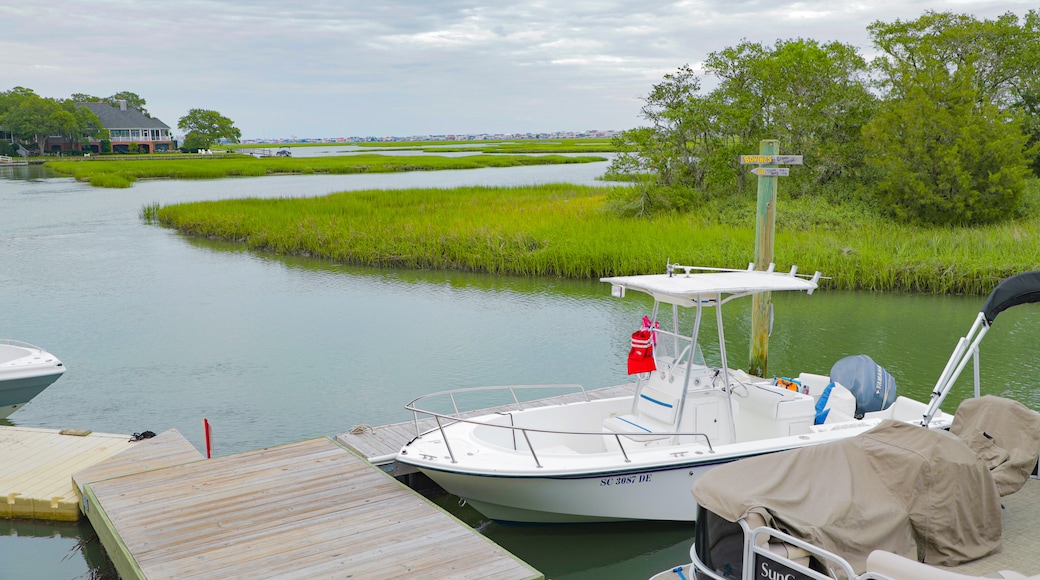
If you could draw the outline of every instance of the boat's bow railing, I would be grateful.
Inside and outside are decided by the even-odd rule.
[[[15,346],[38,351],[42,352],[45,351],[41,347],[22,341],[12,339],[8,339],[0,338],[0,345],[4,345]]]
[[[415,440],[428,433],[439,432],[453,464],[458,462],[445,428],[456,423],[467,423],[485,428],[504,429],[521,434],[537,468],[543,468],[542,463],[531,440],[531,434],[536,433],[540,434],[603,438],[608,437],[614,439],[626,463],[632,462],[622,440],[627,434],[598,431],[593,432],[549,429],[497,424],[462,416],[465,413],[458,408],[457,395],[482,391],[508,390],[514,402],[499,409],[483,410],[479,411],[480,417],[495,413],[508,414],[510,410],[524,411],[523,403],[517,395],[516,390],[556,388],[576,388],[587,403],[591,400],[586,390],[579,385],[515,385],[513,386],[492,386],[457,389],[432,393],[416,398],[404,407],[413,413],[413,421],[416,431]],[[436,397],[448,397],[454,412],[446,413],[418,407],[418,403]],[[674,433],[654,433],[655,436],[680,437],[702,438],[709,454],[715,452],[707,434],[699,432],[676,432]],[[423,432],[420,426],[420,415],[433,419],[435,426]],[[401,453],[407,453],[407,449],[402,449]],[[536,401],[525,401],[530,404]]]
[[[524,403],[532,403],[538,400],[527,400],[521,401],[516,391],[537,389],[541,390],[552,389],[563,389],[572,390],[587,402],[591,400],[583,386],[576,384],[542,384],[533,385],[486,386],[462,388],[435,392],[420,396],[405,405],[406,409],[412,411],[415,419],[416,431],[417,436],[421,434],[418,426],[418,414],[433,415],[440,414],[430,410],[418,408],[418,404],[422,401],[427,401],[434,398],[447,397],[450,401],[456,419],[461,419],[463,412],[459,408],[457,396],[481,392],[495,392],[508,391],[513,402],[491,410],[503,410],[515,406],[515,410],[520,411],[524,410]],[[487,414],[489,409],[481,409],[480,414]]]

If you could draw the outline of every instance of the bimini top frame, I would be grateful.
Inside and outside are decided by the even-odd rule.
[[[974,385],[976,398],[980,395],[979,354],[979,344],[1000,313],[1009,308],[1023,304],[1040,302],[1040,271],[1030,271],[1013,276],[1004,280],[990,294],[967,335],[961,338],[936,384],[931,395],[928,409],[923,418],[922,425],[928,425],[956,381],[970,360],[974,361]]]

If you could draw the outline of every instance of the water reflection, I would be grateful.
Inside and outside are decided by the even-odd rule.
[[[86,578],[92,580],[118,580],[119,576],[104,550],[96,533],[87,521],[69,522],[12,519],[0,519],[0,554],[4,555],[0,569],[0,577],[14,579],[59,579]]]

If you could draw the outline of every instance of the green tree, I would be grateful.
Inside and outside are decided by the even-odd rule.
[[[700,92],[700,80],[688,65],[654,85],[640,113],[651,125],[624,132],[618,142],[620,150],[609,172],[640,176],[639,201],[624,206],[641,210],[657,207],[680,208],[699,196],[719,196],[726,192],[744,193],[749,167],[740,165],[739,154],[755,152],[761,139],[780,139],[782,152],[802,154],[806,162],[785,184],[792,193],[807,193],[842,178],[859,177],[864,159],[859,143],[861,126],[870,118],[877,104],[867,85],[867,64],[853,47],[835,42],[821,45],[815,41],[801,39],[776,42],[772,47],[747,41],[708,55],[704,69],[719,79],[719,85],[707,95]],[[699,195],[682,194],[691,189]],[[670,198],[677,203],[661,203]]]
[[[673,74],[666,74],[662,82],[654,85],[645,100],[640,114],[652,125],[627,131],[615,137],[614,142],[619,151],[608,169],[608,173],[631,176],[640,183],[631,191],[633,195],[620,197],[614,201],[615,209],[640,215],[662,210],[683,210],[705,189],[708,172],[705,161],[722,141],[715,126],[718,114],[715,102],[708,96],[699,95],[700,80],[688,65],[684,65]]]
[[[918,70],[912,79],[908,78],[901,98],[886,100],[878,114],[863,130],[869,162],[880,176],[873,194],[880,208],[901,220],[926,224],[970,225],[1005,220],[1019,204],[1028,171],[1025,150],[1026,136],[1021,132],[1021,114],[1003,112],[986,98],[982,104],[970,78],[975,69],[963,65],[953,72],[939,64],[931,69]]]
[[[61,107],[55,100],[41,97],[31,90],[23,87],[16,87],[8,91],[0,94],[0,100],[3,104],[0,108],[0,124],[18,140],[25,144],[34,145],[38,154],[42,154],[45,136],[56,134],[60,131],[62,121],[68,121],[61,113]]]
[[[875,22],[868,27],[873,43],[883,54],[871,64],[878,73],[879,86],[888,98],[900,98],[913,90],[918,79],[930,76],[917,74],[941,65],[953,72],[964,66],[972,67],[968,77],[980,106],[988,103],[1022,118],[1022,129],[1029,137],[1031,152],[1040,141],[1040,10],[1029,10],[1022,19],[1010,12],[992,20],[979,20],[969,15],[928,11],[914,21]],[[1040,176],[1040,158],[1029,152],[1035,172]]]
[[[87,143],[91,140],[107,135],[96,115],[91,111],[83,107],[76,107],[73,98],[61,101],[36,95],[31,89],[17,87],[12,90],[0,93],[0,124],[19,141],[26,144],[35,145],[38,153],[43,153],[43,144],[47,136],[60,136],[71,142]]]
[[[763,139],[779,139],[782,153],[803,154],[805,165],[792,172],[790,179],[785,180],[785,192],[792,194],[811,193],[821,185],[858,176],[864,160],[858,144],[861,125],[870,119],[876,105],[867,81],[867,63],[852,46],[835,42],[821,44],[814,40],[797,39],[776,42],[773,46],[747,42],[712,53],[706,59],[705,70],[719,78],[720,83],[713,93],[720,104],[719,129],[746,153],[757,152],[757,142]],[[736,155],[727,150],[729,179],[740,183],[748,168],[736,165]]]
[[[129,91],[121,91],[103,100],[113,107],[120,108],[120,101],[125,101],[127,106],[136,109],[146,116],[151,117],[145,107],[146,103],[145,99],[134,93]]]
[[[864,128],[865,146],[879,181],[874,196],[883,209],[904,220],[938,224],[975,224],[1000,220],[1015,212],[1024,190],[1029,161],[1036,155],[1023,128],[1034,128],[1035,116],[1029,111],[1030,87],[1036,87],[1038,63],[1031,60],[1039,56],[1036,11],[1029,13],[1026,26],[1020,26],[1016,16],[1009,14],[994,21],[980,21],[971,16],[930,12],[911,22],[873,23],[868,29],[882,55],[873,63],[885,101],[880,113]],[[1032,46],[1018,46],[1025,40]]]
[[[84,93],[74,93],[69,97],[73,102],[80,103],[102,102],[104,100],[95,96]]]
[[[233,122],[216,111],[200,109],[191,109],[188,114],[179,119],[178,127],[186,132],[184,146],[188,150],[206,149],[210,147],[220,139],[228,139],[236,143],[241,137],[241,131],[234,126]]]

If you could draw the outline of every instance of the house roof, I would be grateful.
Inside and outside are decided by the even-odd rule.
[[[112,106],[106,103],[96,102],[89,103],[76,103],[76,106],[86,107],[96,114],[105,129],[170,129],[170,127],[158,119],[146,116],[135,108],[129,106],[124,110]]]

